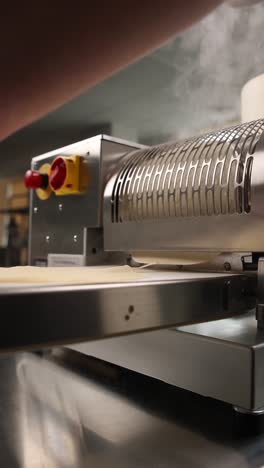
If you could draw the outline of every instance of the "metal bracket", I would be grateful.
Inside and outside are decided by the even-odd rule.
[[[257,294],[257,298],[256,315],[257,325],[259,329],[264,329],[264,259],[262,256],[258,261],[258,279]]]

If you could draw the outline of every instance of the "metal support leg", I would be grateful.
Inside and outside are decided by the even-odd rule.
[[[259,415],[264,415],[264,407],[259,408],[254,410],[250,410],[236,406],[233,406],[233,408],[237,414],[238,413],[248,415],[255,415],[255,416]]]
[[[233,429],[236,436],[245,437],[255,437],[262,436],[264,431],[264,409],[263,407],[256,410],[246,410],[242,408],[236,407],[234,405],[234,412]]]
[[[260,257],[258,263],[258,293],[257,300],[256,313],[257,325],[259,329],[264,329],[264,257]]]

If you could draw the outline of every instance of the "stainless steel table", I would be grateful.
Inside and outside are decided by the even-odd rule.
[[[234,315],[254,307],[255,300],[247,295],[255,284],[254,279],[241,275],[153,270],[133,269],[135,280],[125,278],[116,283],[110,273],[108,282],[103,282],[98,279],[98,283],[83,285],[70,284],[66,285],[27,283],[0,284],[1,325],[0,330],[0,353],[13,350],[49,347],[62,344],[76,343],[156,329],[218,319]],[[98,275],[97,267],[93,267],[93,275]]]
[[[225,404],[204,398],[92,358],[85,357],[73,351],[58,350],[44,357],[27,353],[2,356],[0,360],[0,466],[4,468],[80,468],[84,467],[101,468],[160,468],[179,467],[232,468],[261,467],[264,463],[264,434],[260,429],[262,418],[250,420],[242,421],[238,433],[233,409]]]

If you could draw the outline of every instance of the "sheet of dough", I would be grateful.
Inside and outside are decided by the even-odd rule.
[[[208,262],[214,259],[219,253],[215,252],[211,253],[207,252],[192,252],[158,251],[149,251],[145,252],[133,252],[132,256],[134,260],[140,263],[150,264],[155,265],[189,265]]]
[[[25,266],[21,267],[0,268],[0,283],[42,283],[65,284],[95,284],[119,282],[129,281],[133,281],[137,279],[137,275],[134,269],[127,266],[117,266],[83,267],[42,267]]]
[[[84,285],[108,283],[108,284],[117,283],[156,281],[180,280],[200,277],[204,278],[212,276],[210,273],[182,272],[171,270],[167,270],[132,268],[128,266],[115,266],[71,267],[36,267],[26,266],[24,267],[0,268],[0,287],[4,287],[21,284],[25,285],[35,284],[39,284],[43,285],[48,284],[64,285],[71,284],[84,284]],[[215,274],[213,276],[221,276]]]

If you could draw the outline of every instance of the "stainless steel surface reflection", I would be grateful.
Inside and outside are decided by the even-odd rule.
[[[49,348],[53,346],[101,339],[113,336],[124,335],[137,332],[170,327],[227,317],[253,308],[255,300],[245,295],[245,290],[251,290],[252,283],[250,278],[240,275],[223,275],[215,273],[208,273],[144,270],[142,280],[136,275],[134,280],[116,281],[83,285],[25,284],[14,283],[10,285],[4,283],[0,287],[0,296],[1,310],[8,311],[1,323],[0,332],[0,352]],[[93,267],[95,276],[97,267]]]
[[[19,354],[0,358],[0,408],[1,412],[0,433],[0,466],[6,468],[80,468],[84,467],[103,468],[117,468],[222,467],[261,467],[264,462],[263,435],[239,438],[233,431],[233,414],[231,408],[221,403],[192,394],[92,358],[85,358],[73,351],[60,352],[54,354],[51,361],[31,354]]]

